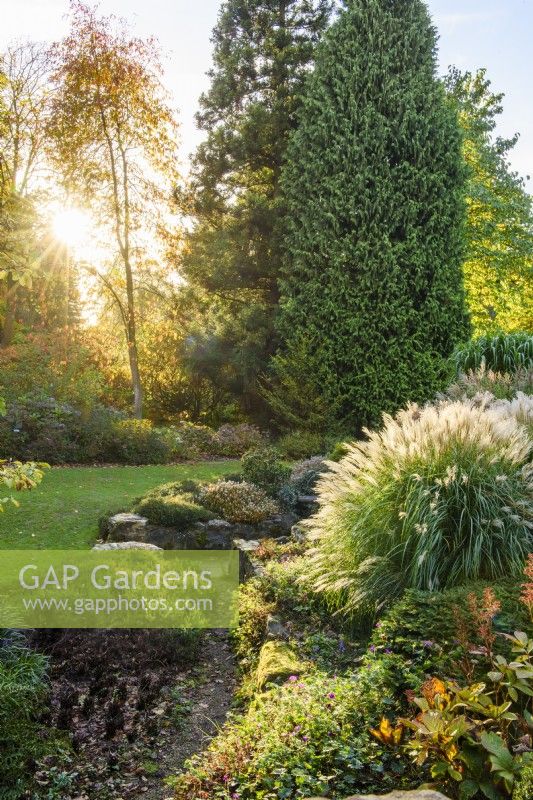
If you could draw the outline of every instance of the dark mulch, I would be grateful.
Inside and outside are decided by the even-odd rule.
[[[150,798],[162,798],[171,794],[162,784],[162,776],[180,768],[185,758],[201,746],[205,734],[201,729],[203,716],[222,721],[231,701],[233,685],[233,662],[225,634],[211,631],[202,633],[170,631],[55,630],[35,632],[32,645],[50,657],[51,692],[48,712],[43,720],[47,729],[57,729],[71,744],[71,752],[61,761],[53,757],[38,766],[36,778],[45,791],[58,781],[64,786],[59,796],[65,800],[128,800],[148,794]],[[206,696],[206,684],[211,687]],[[205,696],[211,699],[206,706]]]

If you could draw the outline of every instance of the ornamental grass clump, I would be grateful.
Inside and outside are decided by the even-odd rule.
[[[383,429],[374,432],[366,431],[368,440],[349,445],[347,455],[338,463],[329,463],[329,471],[318,484],[320,511],[308,522],[316,545],[310,555],[309,575],[317,591],[324,592],[335,607],[348,612],[373,612],[409,588],[434,591],[475,579],[496,579],[520,574],[524,561],[533,544],[533,472],[527,462],[533,448],[526,429],[508,409],[474,400],[442,403],[421,408],[413,404],[393,418],[385,414]]]

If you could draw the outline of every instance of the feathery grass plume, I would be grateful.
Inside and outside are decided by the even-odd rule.
[[[495,579],[521,573],[525,559],[533,544],[533,469],[527,463],[533,444],[525,429],[509,411],[508,405],[494,406],[492,395],[459,402],[444,402],[422,408],[413,404],[393,417],[384,414],[384,427],[378,431],[365,431],[369,439],[349,445],[347,455],[338,463],[328,462],[329,471],[318,483],[320,506],[316,515],[308,522],[315,545],[310,554],[310,574],[316,590],[325,593],[333,606],[348,613],[372,612],[400,595],[406,587],[433,591],[478,578]]]
[[[469,371],[465,373],[460,373],[454,383],[449,386],[446,392],[438,395],[439,399],[459,400],[473,397],[480,392],[489,392],[499,399],[512,399],[518,391],[528,395],[533,395],[533,367],[518,369],[510,373],[495,372],[489,369],[483,364],[479,369]]]
[[[503,400],[494,403],[494,408],[499,409],[504,413],[514,418],[519,424],[525,428],[530,438],[533,439],[533,396],[528,395],[518,391],[516,395],[512,400],[507,401]]]

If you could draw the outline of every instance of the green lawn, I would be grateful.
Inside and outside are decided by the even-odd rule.
[[[220,476],[238,471],[241,464],[235,460],[171,466],[77,467],[55,468],[47,471],[41,485],[31,492],[22,493],[16,497],[20,502],[19,509],[6,502],[4,513],[0,514],[0,549],[49,549],[84,548],[92,544],[97,537],[97,522],[100,515],[107,511],[130,507],[133,500],[159,484],[189,478],[203,480],[215,479]]]

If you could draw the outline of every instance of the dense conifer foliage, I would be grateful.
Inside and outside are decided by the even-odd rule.
[[[326,397],[337,416],[359,426],[379,419],[379,411],[397,409],[404,401],[428,399],[440,383],[444,359],[468,330],[461,279],[461,264],[463,249],[464,181],[458,121],[436,76],[436,34],[421,0],[354,0],[331,28],[317,54],[315,71],[309,82],[298,127],[290,143],[282,182],[289,230],[285,243],[285,264],[281,282],[282,310],[280,326],[285,371],[294,343],[299,369],[302,361],[302,336],[306,339],[308,374],[314,376],[317,396]]]

